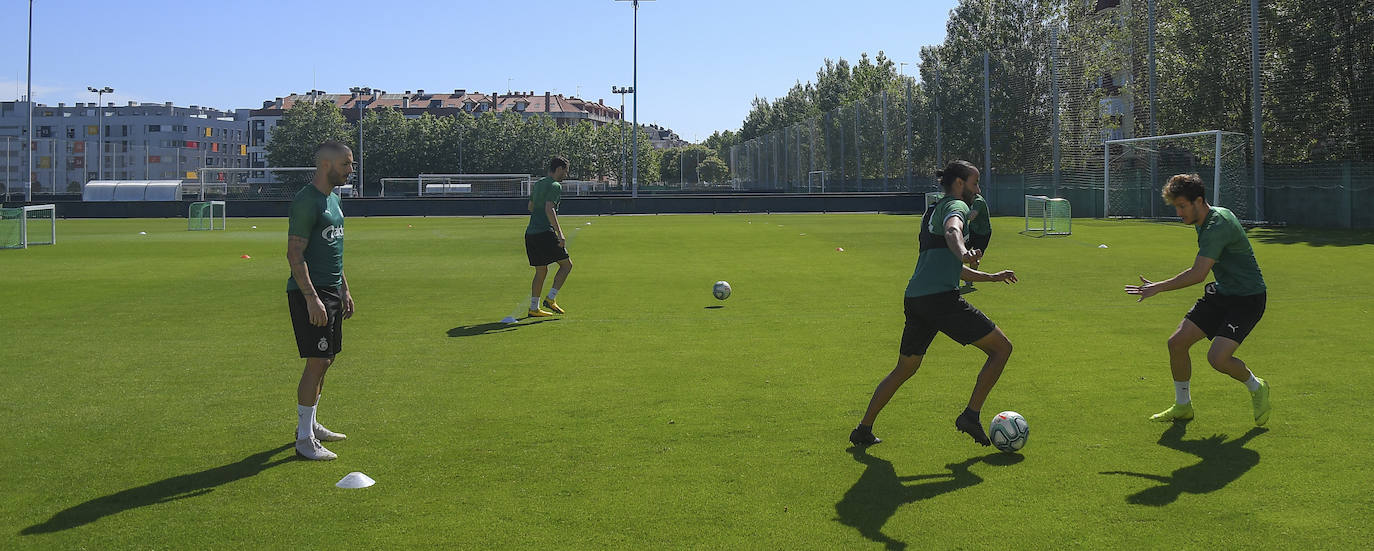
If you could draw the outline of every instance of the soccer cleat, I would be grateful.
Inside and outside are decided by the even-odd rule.
[[[311,435],[310,437],[297,439],[295,445],[296,455],[309,460],[324,461],[337,459],[337,455],[323,447],[318,439]]]
[[[1185,404],[1181,404],[1175,403],[1169,408],[1150,417],[1150,421],[1163,422],[1188,421],[1194,418],[1194,409],[1191,403]]]
[[[342,433],[336,433],[324,427],[316,421],[313,426],[313,434],[315,438],[321,441],[341,441],[346,439],[346,435]]]
[[[554,315],[553,313],[540,309],[532,309],[528,311],[528,317],[549,317]]]
[[[976,416],[961,414],[955,419],[955,425],[958,430],[967,434],[972,437],[975,442],[984,446],[989,446],[991,443],[987,436],[985,431]]]
[[[1256,377],[1260,385],[1259,389],[1251,393],[1252,397],[1252,403],[1254,410],[1254,418],[1256,426],[1262,426],[1266,424],[1269,418],[1272,408],[1269,397],[1269,393],[1270,389],[1268,383],[1263,379]]]
[[[857,428],[850,432],[849,441],[855,446],[868,446],[882,442],[882,440],[874,435],[870,430],[864,432]]]
[[[558,314],[565,314],[564,310],[559,307],[556,302],[550,299],[546,298],[542,302],[542,307],[553,313]]]

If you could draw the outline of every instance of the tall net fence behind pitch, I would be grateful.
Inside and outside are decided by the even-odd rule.
[[[1175,217],[1174,209],[1162,201],[1161,193],[1164,185],[1172,175],[1194,173],[1202,177],[1208,202],[1231,209],[1242,221],[1257,222],[1263,220],[1255,207],[1256,198],[1246,152],[1249,136],[1235,133],[1214,132],[1195,135],[1167,136],[1111,141],[1106,145],[1108,168],[1105,174],[1106,189],[1099,200],[1104,206],[1107,217],[1162,219]]]

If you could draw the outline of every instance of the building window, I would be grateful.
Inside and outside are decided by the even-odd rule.
[[[152,133],[156,133],[161,131],[161,125],[151,125],[151,124],[147,126],[147,132]]]

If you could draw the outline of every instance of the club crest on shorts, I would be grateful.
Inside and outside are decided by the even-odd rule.
[[[329,347],[329,343],[327,337],[322,337],[319,341],[317,345],[318,350],[323,351],[327,351]]]

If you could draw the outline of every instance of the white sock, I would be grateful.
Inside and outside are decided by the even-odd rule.
[[[556,297],[559,291],[559,288],[551,288],[547,296],[548,300],[553,301]]]
[[[1244,383],[1250,392],[1254,392],[1260,390],[1260,384],[1251,371],[1248,379]]]
[[[316,406],[304,406],[298,405],[298,428],[296,434],[298,439],[306,438],[313,434],[313,425],[315,421]]]
[[[1191,400],[1190,394],[1189,381],[1175,381],[1176,403],[1181,404],[1189,404]]]
[[[530,298],[530,310],[537,310],[539,307],[539,298],[536,296]]]

